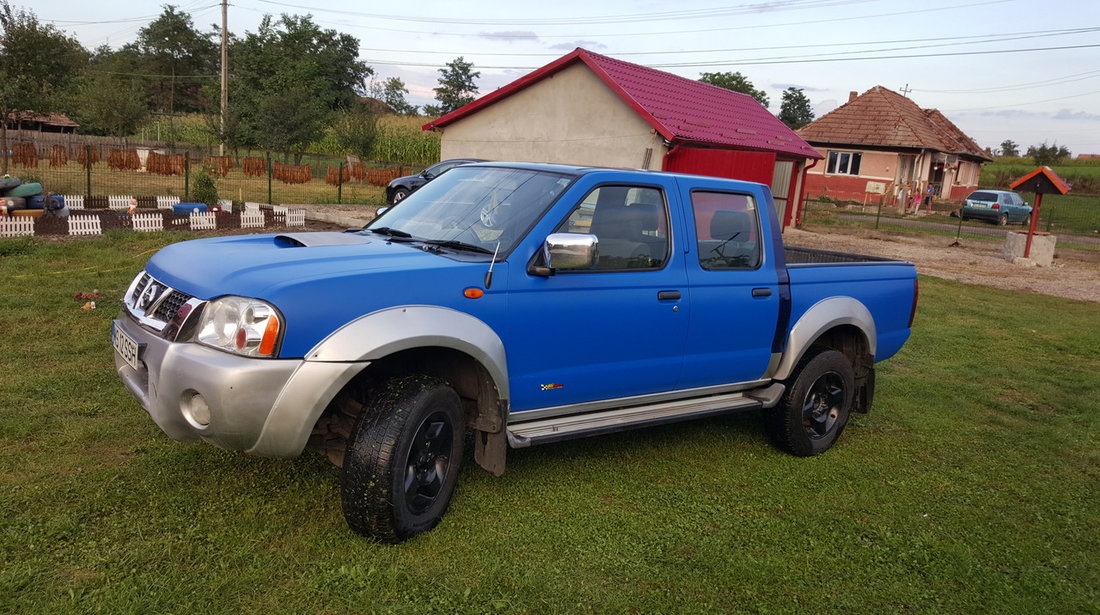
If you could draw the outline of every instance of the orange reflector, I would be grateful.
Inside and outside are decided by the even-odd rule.
[[[471,299],[476,299],[481,298],[485,294],[483,290],[475,287],[471,287],[464,290],[464,296]]]
[[[270,316],[259,346],[258,353],[262,356],[268,356],[272,355],[274,350],[279,331],[279,323],[278,318],[274,316]]]

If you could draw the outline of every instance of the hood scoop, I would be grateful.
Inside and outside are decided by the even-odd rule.
[[[281,247],[306,247],[354,245],[370,243],[370,238],[356,233],[336,232],[329,231],[327,232],[310,232],[288,233],[276,235],[274,239],[275,243]]]

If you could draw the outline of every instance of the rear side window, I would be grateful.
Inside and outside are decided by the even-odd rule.
[[[758,207],[753,198],[747,194],[704,191],[694,191],[692,195],[692,210],[694,218],[699,262],[702,268],[707,270],[756,269],[761,263],[759,233]]]

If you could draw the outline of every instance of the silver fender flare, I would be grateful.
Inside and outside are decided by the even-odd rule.
[[[481,320],[456,310],[434,306],[415,305],[389,308],[365,315],[345,325],[325,338],[306,354],[305,360],[282,391],[264,426],[259,439],[249,452],[258,455],[284,457],[295,456],[303,450],[317,420],[342,387],[373,361],[403,350],[433,346],[449,348],[466,353],[482,364],[493,380],[502,400],[508,399],[509,390],[504,344],[492,329]]]
[[[323,340],[306,355],[307,362],[356,362],[377,360],[399,351],[432,346],[449,348],[465,353],[481,363],[493,380],[502,400],[509,398],[506,356],[503,342],[492,328],[478,318],[450,308],[424,305],[411,305],[384,309],[366,315],[343,326]]]
[[[877,349],[877,337],[874,319],[865,305],[852,297],[832,297],[820,301],[809,308],[791,328],[787,341],[786,348],[779,363],[771,377],[777,380],[786,380],[809,348],[822,334],[838,326],[851,325],[862,331],[867,339],[869,352],[873,356]]]

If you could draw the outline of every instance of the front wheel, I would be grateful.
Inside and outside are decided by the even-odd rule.
[[[407,189],[402,187],[395,190],[392,195],[392,204],[396,205],[407,197],[411,192]]]
[[[832,446],[845,428],[853,405],[855,388],[854,370],[848,358],[838,351],[827,350],[803,359],[780,402],[775,408],[765,411],[765,426],[769,436],[776,446],[796,456],[813,456],[824,452]]]
[[[360,534],[393,543],[404,541],[436,526],[447,509],[456,484],[463,453],[465,423],[458,395],[443,382],[426,376],[419,375],[392,379],[371,392],[364,411],[357,420],[345,454],[342,476],[342,501],[345,518],[351,529]]]
[[[1023,220],[1022,222],[1023,226],[1028,227],[1030,228],[1032,216],[1033,215],[1029,213]]]

